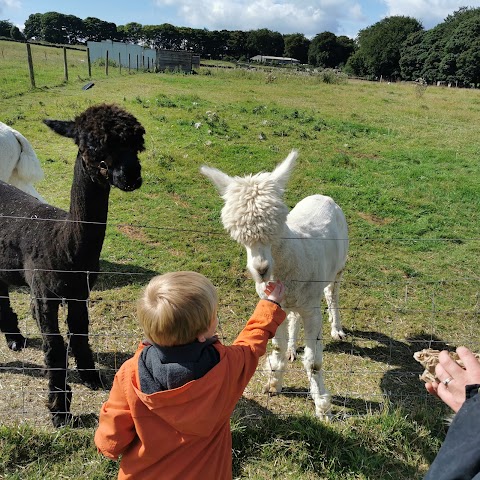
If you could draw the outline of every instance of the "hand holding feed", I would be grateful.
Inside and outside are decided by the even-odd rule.
[[[425,386],[428,392],[438,397],[456,412],[460,409],[464,402],[466,397],[466,393],[465,389],[466,385],[480,384],[480,364],[478,360],[470,350],[465,347],[457,347],[457,353],[466,368],[463,368],[449,356],[448,351],[442,351],[439,355],[439,361],[435,368],[436,378],[440,381],[428,382]]]

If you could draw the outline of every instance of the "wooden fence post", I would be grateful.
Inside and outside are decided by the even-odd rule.
[[[131,55],[129,52],[128,57],[128,73],[130,73],[131,63]]]
[[[88,69],[88,73],[89,79],[91,76],[91,63],[90,54],[90,50],[87,46],[87,57]]]
[[[136,58],[136,69],[138,72],[139,68],[139,57],[137,53]]]
[[[68,82],[68,72],[67,55],[67,51],[66,47],[63,47],[63,51],[64,67],[64,78],[65,82]]]
[[[121,74],[122,65],[121,62],[121,54],[119,51],[118,55],[119,69],[119,73]]]
[[[32,88],[36,88],[34,76],[34,71],[32,58],[31,51],[31,47],[29,43],[26,44],[27,50],[27,55],[29,70],[30,80],[31,86]]]
[[[106,54],[105,69],[105,73],[108,77],[108,72],[109,56],[109,52],[107,49]]]

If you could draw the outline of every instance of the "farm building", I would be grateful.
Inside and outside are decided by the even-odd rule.
[[[108,59],[115,62],[125,67],[138,68],[148,68],[155,64],[156,54],[156,50],[145,48],[139,45],[130,44],[119,42],[114,42],[111,40],[104,40],[100,42],[87,41],[87,46],[89,50],[90,60],[93,62],[98,59],[105,59],[108,51]]]
[[[292,58],[284,57],[268,56],[260,55],[256,55],[249,60],[251,61],[269,64],[299,64],[300,62],[299,60]]]
[[[194,69],[198,69],[200,66],[200,56],[191,52],[185,51],[163,50],[157,50],[156,61],[156,67],[157,71],[162,72],[166,70],[179,71],[186,73],[190,73]]]
[[[90,60],[93,62],[98,59],[106,59],[108,53],[109,60],[121,65],[124,67],[150,69],[155,67],[155,71],[162,72],[168,70],[189,73],[193,70],[200,68],[200,56],[192,52],[154,49],[145,48],[139,45],[130,44],[108,40],[98,42],[88,41],[87,46],[89,50]]]

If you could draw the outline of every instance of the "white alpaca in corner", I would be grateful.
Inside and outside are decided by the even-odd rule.
[[[4,181],[18,188],[35,197],[45,203],[45,201],[33,186],[34,183],[43,179],[43,171],[39,161],[31,145],[28,141],[21,133],[5,124],[0,122],[0,180]]]
[[[339,307],[339,287],[348,252],[348,230],[345,217],[339,206],[329,196],[315,195],[304,198],[289,212],[283,201],[284,190],[298,154],[294,149],[284,161],[277,166],[273,172],[264,172],[243,177],[231,177],[217,169],[203,166],[200,171],[213,182],[225,202],[220,216],[224,226],[232,238],[244,246],[247,253],[247,267],[256,283],[256,290],[260,297],[264,297],[265,282],[277,279],[284,281],[286,288],[286,295],[282,306],[289,315],[289,322],[284,322],[278,329],[273,342],[273,350],[266,362],[270,374],[269,381],[265,388],[265,392],[276,393],[281,392],[287,357],[287,348],[291,349],[289,356],[294,356],[298,319],[302,318],[305,332],[305,346],[303,362],[310,382],[310,392],[314,400],[317,416],[326,420],[330,415],[331,397],[324,385],[322,371],[322,320],[321,299],[325,294],[331,326],[331,334],[334,339],[341,339],[346,336],[341,327]],[[290,343],[287,342],[287,328],[290,332]]]

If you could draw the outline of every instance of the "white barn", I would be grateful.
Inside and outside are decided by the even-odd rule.
[[[253,57],[251,57],[250,61],[251,61],[268,64],[299,64],[300,62],[298,59],[286,57],[267,56],[263,55],[257,55]]]

